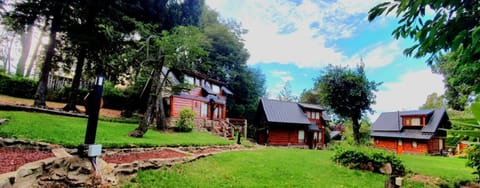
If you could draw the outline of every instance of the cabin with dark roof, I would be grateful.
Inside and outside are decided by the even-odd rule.
[[[267,99],[261,99],[257,108],[256,118],[255,122],[256,130],[255,136],[258,143],[261,144],[275,145],[292,146],[307,146],[311,149],[324,146],[324,127],[326,123],[325,117],[329,117],[327,116],[324,108],[318,105],[313,104],[290,102]]]
[[[388,112],[382,113],[373,124],[371,130],[371,135],[373,138],[375,147],[394,151],[398,154],[406,153],[421,154],[442,154],[445,149],[445,143],[446,133],[445,129],[449,129],[452,127],[445,109],[438,109],[436,110],[424,110],[410,111]]]

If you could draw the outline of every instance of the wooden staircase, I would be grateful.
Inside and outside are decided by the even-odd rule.
[[[234,125],[223,120],[220,120],[218,124],[214,128],[215,134],[216,134],[230,140],[233,140],[235,137],[234,132],[235,128]]]

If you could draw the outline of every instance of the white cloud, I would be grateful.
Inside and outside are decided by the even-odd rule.
[[[350,65],[354,65],[361,61],[362,59],[365,64],[365,67],[374,68],[379,68],[387,65],[393,62],[395,58],[402,56],[402,50],[400,46],[400,41],[394,40],[389,43],[381,43],[373,45],[373,46],[365,49],[351,57],[347,64]]]
[[[403,75],[398,82],[391,82],[383,83],[382,86],[386,89],[376,92],[376,103],[372,108],[376,111],[375,115],[371,116],[371,120],[375,121],[379,113],[391,111],[414,110],[418,109],[422,105],[424,104],[428,95],[435,92],[441,95],[445,92],[443,81],[443,77],[440,75],[432,73],[429,69],[422,70],[413,72],[409,72]]]
[[[291,73],[284,71],[274,70],[270,72],[272,73],[271,74],[276,77],[280,78],[284,83],[283,84],[286,82],[294,80],[294,78],[289,74]]]
[[[207,4],[220,12],[222,16],[228,17],[232,17],[241,23],[249,32],[244,36],[245,42],[245,47],[249,50],[250,54],[249,64],[253,64],[263,62],[277,62],[283,64],[294,64],[301,68],[320,68],[329,64],[347,64],[351,62],[352,57],[348,57],[335,47],[325,45],[328,41],[334,41],[339,39],[352,37],[353,33],[357,30],[356,26],[361,22],[365,21],[364,17],[371,7],[383,0],[365,0],[361,1],[355,0],[341,0],[334,2],[329,2],[305,0],[298,6],[292,2],[280,0],[258,1],[249,0],[245,1],[231,1],[207,0]],[[365,57],[376,59],[371,64],[375,67],[379,67],[390,62],[389,59],[376,58],[386,53],[384,51],[378,50],[372,52],[370,56],[366,55]],[[358,59],[353,64],[357,64]]]

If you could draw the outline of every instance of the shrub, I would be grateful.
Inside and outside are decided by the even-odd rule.
[[[6,95],[24,98],[32,98],[35,93],[37,85],[37,82],[33,80],[26,78],[15,76],[10,76],[6,74],[2,73],[0,73],[0,93]]]
[[[335,149],[335,153],[332,160],[349,168],[356,169],[367,170],[379,173],[381,173],[380,170],[385,164],[390,163],[392,170],[392,175],[401,176],[405,175],[405,168],[401,161],[398,157],[390,153],[369,148],[352,148],[338,147]]]
[[[122,109],[128,100],[129,97],[122,90],[115,88],[113,83],[109,81],[106,81],[103,86],[103,92],[102,94],[104,102],[104,108],[117,109]]]
[[[477,175],[477,181],[480,182],[480,145],[474,145],[469,147],[468,147],[466,151],[467,155],[468,163],[467,161],[467,166],[475,169],[476,170],[472,173],[476,175]]]
[[[195,114],[195,113],[193,110],[186,108],[180,111],[180,119],[177,121],[176,121],[174,130],[177,132],[191,132],[193,128],[194,125],[193,125]]]

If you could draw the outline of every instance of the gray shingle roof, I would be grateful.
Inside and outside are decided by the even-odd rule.
[[[221,89],[224,93],[229,95],[233,95],[233,92],[231,91],[227,88],[223,86],[222,85]]]
[[[440,128],[450,128],[450,124],[445,109],[439,109],[435,110],[423,110],[415,111],[393,112],[386,112],[381,114],[373,124],[371,129],[372,131],[371,136],[399,138],[426,139],[430,139],[437,130],[442,126],[444,126]],[[422,129],[402,129],[403,125],[401,120],[402,116],[408,116],[411,115],[425,115],[430,116],[429,120],[426,124]],[[445,120],[443,125],[442,123],[442,119]]]
[[[291,102],[282,101],[267,99],[261,99],[260,104],[263,108],[268,122],[275,123],[285,123],[298,124],[309,125],[310,123],[307,117],[303,112],[297,103]]]
[[[303,108],[318,110],[322,110],[321,111],[325,110],[325,108],[319,105],[313,104],[302,103],[298,103],[298,105],[299,105]]]
[[[416,110],[414,111],[404,111],[400,112],[400,116],[404,116],[417,115],[430,115],[435,111],[433,110]]]

